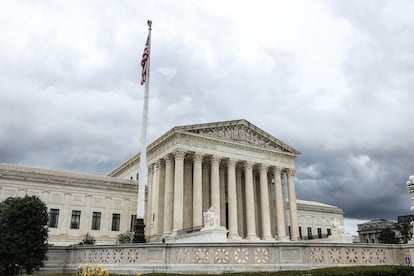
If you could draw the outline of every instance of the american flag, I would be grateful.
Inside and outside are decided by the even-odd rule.
[[[147,39],[142,57],[141,65],[142,69],[141,80],[141,85],[143,85],[146,81],[147,72],[148,68],[149,48],[149,37],[148,35]]]

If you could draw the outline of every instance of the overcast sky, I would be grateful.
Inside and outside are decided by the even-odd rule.
[[[377,218],[396,219],[398,215],[409,213],[410,201],[405,185],[409,175],[414,173],[414,74],[414,1],[260,1],[123,1],[0,1],[0,162],[45,168],[101,174],[105,174],[138,151],[143,95],[143,87],[139,85],[141,57],[147,34],[146,19],[153,19],[150,95],[150,142],[174,126],[244,118],[303,153],[297,160],[297,198],[319,201],[339,206],[351,222]]]

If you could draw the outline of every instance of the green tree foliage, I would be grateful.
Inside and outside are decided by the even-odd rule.
[[[124,233],[122,233],[117,236],[117,242],[120,244],[124,244],[131,243],[133,238],[133,233],[131,231],[127,231]]]
[[[380,243],[394,244],[398,244],[399,243],[399,239],[396,237],[396,233],[389,227],[387,227],[382,230],[378,238]]]
[[[40,267],[46,259],[48,231],[47,226],[48,218],[47,207],[37,196],[26,196],[24,197],[9,198],[0,203],[0,268],[2,274],[13,275],[17,273],[21,267],[25,269],[27,273],[32,273],[34,269]]]

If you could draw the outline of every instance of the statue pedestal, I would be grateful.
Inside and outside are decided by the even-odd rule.
[[[200,231],[181,235],[178,235],[173,238],[173,240],[167,238],[167,242],[184,243],[218,243],[227,242],[227,234],[228,230],[224,227],[217,227],[213,228],[202,228]]]
[[[341,234],[339,235],[330,235],[327,239],[323,240],[330,243],[353,243],[353,239],[352,235],[348,234]]]
[[[166,242],[185,243],[221,243],[227,241],[227,236],[228,230],[224,227],[219,225],[219,221],[215,212],[211,206],[206,212],[203,212],[204,226],[200,231],[179,235],[176,235],[167,239]]]

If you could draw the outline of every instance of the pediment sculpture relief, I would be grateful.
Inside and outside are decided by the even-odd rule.
[[[224,127],[211,128],[199,129],[193,129],[188,131],[194,133],[195,133],[211,137],[218,138],[226,140],[234,141],[242,143],[269,149],[276,149],[280,151],[286,152],[290,152],[289,150],[279,145],[273,141],[257,132],[243,125],[238,125],[240,126]]]

